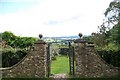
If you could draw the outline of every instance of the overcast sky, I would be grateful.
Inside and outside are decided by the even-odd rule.
[[[104,13],[109,4],[112,0],[0,0],[0,32],[9,31],[13,32],[15,35],[20,36],[28,36],[37,37],[39,33],[43,34],[43,36],[63,36],[78,35],[79,32],[81,32],[85,35],[89,35],[93,32],[94,32],[98,31],[97,26],[101,25],[104,18]]]

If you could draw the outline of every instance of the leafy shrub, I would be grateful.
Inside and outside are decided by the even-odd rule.
[[[120,67],[120,60],[119,55],[120,57],[120,51],[116,51],[108,50],[110,51],[104,50],[99,51],[101,50],[97,51],[99,55],[100,55],[102,59],[106,61],[107,63],[112,65],[116,67]]]
[[[15,48],[21,48],[21,49],[25,48],[29,48],[29,47],[33,46],[34,42],[38,40],[37,38],[29,37],[25,37],[15,36],[12,32],[8,31],[6,31],[0,34],[2,35],[0,35],[2,38],[2,43],[4,40],[5,45]]]
[[[12,51],[2,51],[2,55],[1,53],[2,59],[2,67],[10,67],[14,65],[20,61],[22,58],[23,60],[23,57],[28,53],[26,51],[22,50],[17,50],[16,52]]]
[[[69,48],[60,48],[59,53],[59,54],[64,55],[68,55],[69,53]]]

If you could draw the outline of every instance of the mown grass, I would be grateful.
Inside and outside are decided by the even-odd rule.
[[[59,74],[63,73],[68,74],[69,72],[69,58],[66,56],[58,56],[57,55],[56,60],[52,61],[51,66],[51,74]]]

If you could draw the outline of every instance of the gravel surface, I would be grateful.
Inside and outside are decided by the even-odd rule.
[[[67,74],[56,74],[50,77],[53,78],[55,79],[53,80],[67,80],[68,76]]]

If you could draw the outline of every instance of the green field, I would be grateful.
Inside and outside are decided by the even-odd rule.
[[[59,74],[64,73],[68,74],[69,72],[69,58],[66,56],[58,56],[57,55],[56,60],[52,61],[51,66],[51,74]]]

